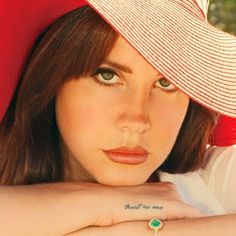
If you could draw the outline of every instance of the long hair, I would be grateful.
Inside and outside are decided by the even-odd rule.
[[[205,108],[194,101],[190,100],[189,107],[176,141],[169,155],[162,165],[158,168],[161,170],[170,173],[174,174],[179,173],[185,173],[189,171],[193,171],[197,169],[206,165],[208,160],[205,157],[206,148],[211,134],[217,122],[218,114]]]
[[[117,33],[94,11],[90,7],[86,6],[63,16],[52,25],[38,40],[30,56],[22,73],[21,83],[19,85],[9,108],[3,120],[0,125],[0,183],[7,185],[30,184],[63,181],[66,161],[61,152],[60,143],[60,137],[56,122],[55,113],[55,98],[62,85],[67,81],[73,78],[78,78],[96,69],[104,60],[108,55],[118,37]],[[186,117],[179,134],[175,145],[171,153],[166,162],[162,165],[161,169],[173,172],[185,172],[197,168],[202,161],[204,155],[206,143],[211,130],[214,124],[214,114],[196,103],[191,101]]]

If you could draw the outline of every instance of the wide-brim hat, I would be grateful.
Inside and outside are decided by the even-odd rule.
[[[182,91],[195,101],[208,108],[230,118],[231,124],[230,129],[236,134],[236,110],[236,38],[215,28],[208,23],[202,10],[195,0],[78,0],[42,0],[38,1],[28,0],[20,1],[6,0],[0,2],[0,50],[1,54],[0,65],[0,119],[2,119],[14,92],[22,66],[37,36],[52,22],[64,14],[87,3],[94,9],[121,35],[157,70]],[[216,144],[217,136],[226,130],[221,126],[220,132],[216,133],[214,144]],[[235,143],[236,137],[226,144]]]

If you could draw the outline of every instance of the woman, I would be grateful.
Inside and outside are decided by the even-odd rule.
[[[76,230],[78,234],[123,233],[132,225],[143,226],[143,222],[133,222],[137,220],[148,220],[155,217],[165,220],[199,216],[199,212],[181,201],[173,186],[166,183],[150,184],[158,181],[157,169],[171,173],[185,173],[199,168],[204,161],[205,147],[216,121],[219,113],[235,117],[234,94],[220,103],[219,99],[225,88],[219,91],[219,96],[214,92],[214,88],[219,82],[210,81],[212,74],[206,76],[198,68],[198,63],[189,59],[188,42],[182,47],[179,43],[168,44],[166,38],[180,36],[167,28],[174,25],[166,17],[166,10],[179,8],[176,14],[185,13],[187,17],[194,15],[192,19],[206,27],[207,32],[217,33],[235,45],[235,38],[209,28],[202,20],[202,13],[195,3],[183,0],[184,7],[177,1],[152,2],[152,9],[144,2],[136,3],[137,7],[131,12],[123,10],[132,8],[121,2],[88,1],[92,8],[99,12],[115,29],[111,28],[98,14],[88,6],[84,6],[60,18],[44,33],[38,42],[22,73],[22,81],[1,124],[1,183],[5,185],[22,185],[18,187],[2,187],[2,200],[7,202],[0,211],[11,216],[18,212],[12,206],[16,205],[25,210],[24,215],[27,219],[19,219],[15,229],[7,229],[8,225],[4,223],[4,235],[13,234],[24,235],[35,230],[39,225],[38,235],[64,235]],[[150,10],[157,8],[161,22],[157,32],[151,32],[148,43],[141,45],[144,34],[140,34],[140,26],[136,27],[134,19],[127,16],[140,8],[138,4],[142,4],[144,10],[140,22],[153,21]],[[230,60],[236,56],[232,52],[232,56],[227,54],[221,62],[232,70],[226,77],[230,82],[235,74],[235,69]],[[58,16],[87,3],[65,3],[65,8],[59,8]],[[207,83],[212,82],[213,86],[203,91],[201,83],[195,84],[202,75]],[[113,17],[117,14],[127,18],[126,27],[121,26],[121,19]],[[181,56],[177,50],[170,49],[168,45],[181,47]],[[29,184],[59,182],[63,181],[68,183],[34,185]],[[43,10],[56,5],[52,0]],[[232,102],[232,107],[225,108],[226,102]],[[216,78],[223,74],[220,68],[216,74]],[[216,63],[212,60],[210,64],[209,72]],[[47,209],[42,218],[40,208]],[[209,101],[204,98],[205,92],[209,93]],[[206,218],[211,222],[216,222],[217,218]],[[220,220],[224,220],[234,216],[220,217]],[[192,78],[191,86],[185,78]],[[33,213],[32,225],[28,221]],[[30,201],[22,202],[27,195]],[[69,220],[64,214],[67,209]],[[197,55],[197,50],[192,47],[193,52]],[[184,74],[183,64],[188,72]],[[7,199],[17,193],[17,197]],[[54,199],[60,199],[55,205]],[[34,212],[29,208],[34,205]],[[200,217],[195,222],[202,222]],[[166,48],[165,54],[160,50]],[[31,36],[35,35],[35,27]],[[200,106],[197,101],[207,107]],[[32,32],[28,27],[26,32]],[[40,198],[38,193],[44,193]],[[190,69],[194,72],[195,80]],[[155,34],[155,41],[151,40]],[[189,133],[189,129],[196,132]],[[194,227],[194,223],[187,221]],[[101,226],[93,228],[87,226]],[[143,29],[148,26],[144,24]]]

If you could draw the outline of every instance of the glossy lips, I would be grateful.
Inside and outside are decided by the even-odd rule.
[[[115,149],[107,150],[103,150],[107,157],[112,161],[118,163],[125,164],[129,164],[133,165],[140,164],[146,161],[147,158],[149,154],[146,150],[139,146],[131,149],[126,147],[120,147]]]

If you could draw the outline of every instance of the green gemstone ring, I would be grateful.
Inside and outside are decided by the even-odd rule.
[[[163,224],[161,220],[154,218],[150,220],[149,223],[149,227],[155,231],[155,236],[157,235],[159,229],[160,230],[163,226]]]

